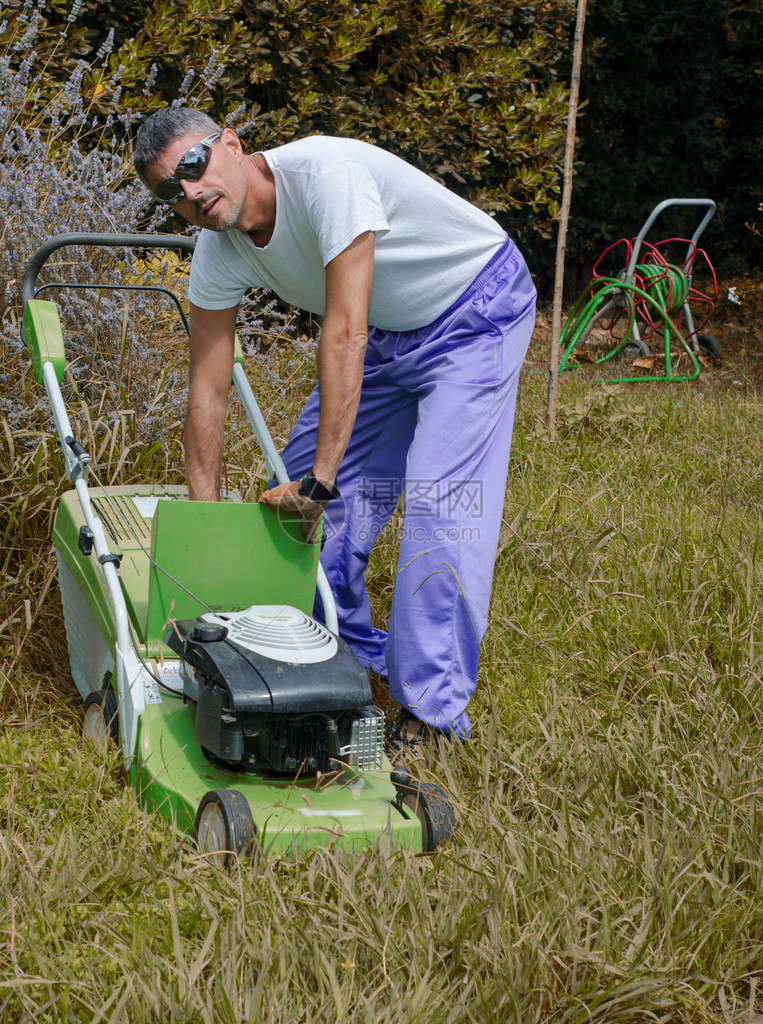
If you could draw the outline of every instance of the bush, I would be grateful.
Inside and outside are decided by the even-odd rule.
[[[395,0],[385,4],[363,3],[351,8],[343,2],[272,0],[267,4],[242,9],[251,38],[245,96],[259,107],[254,123],[267,144],[314,132],[356,136],[387,147],[438,178],[485,209],[498,213],[524,206],[545,217],[555,210],[558,156],[565,99],[563,88],[554,82],[548,66],[559,56],[559,43],[553,33],[569,7],[558,2],[539,11],[522,1],[496,6],[484,0],[464,0],[452,4]]]
[[[16,22],[0,53],[0,216],[4,228],[0,276],[0,381],[0,534],[2,538],[0,601],[0,653],[13,669],[24,655],[26,667],[48,674],[66,664],[59,604],[47,596],[56,592],[50,539],[56,496],[66,484],[62,459],[43,388],[34,379],[20,334],[21,310],[19,283],[31,255],[53,235],[68,232],[132,232],[157,226],[147,207],[148,193],[136,179],[119,141],[139,114],[129,108],[105,116],[94,107],[88,83],[105,80],[114,95],[119,72],[107,73],[108,53],[89,65],[77,57],[57,90],[46,77],[57,43],[44,53],[47,40],[39,10]],[[186,266],[174,256],[135,254],[125,250],[70,247],[56,251],[44,267],[37,285],[52,285],[41,296],[58,302],[68,359],[63,387],[75,434],[93,456],[99,479],[112,484],[153,478],[180,483],[183,477],[180,435],[186,383],[184,332],[166,297],[144,292],[116,292],[89,287],[96,283],[185,287]],[[295,364],[268,356],[269,340],[289,338],[293,317],[255,295],[248,300],[242,332],[245,338],[265,336],[261,353],[253,339],[248,346],[268,376],[268,388],[278,387],[281,372],[298,385],[301,379]],[[227,476],[233,486],[243,479],[248,489],[251,439],[237,442],[241,462]],[[245,421],[234,409],[234,418],[243,430]]]
[[[525,0],[511,0],[497,9],[490,1],[391,0],[383,5],[367,0],[350,5],[344,0],[272,0],[256,5],[205,0],[134,2],[126,12],[123,5],[84,0],[69,11],[63,3],[49,6],[41,19],[43,51],[57,54],[58,82],[78,57],[92,58],[98,48],[110,50],[107,69],[95,69],[83,79],[84,93],[102,117],[125,106],[145,112],[181,97],[197,82],[194,104],[234,127],[247,123],[259,145],[268,148],[311,133],[349,135],[381,144],[435,176],[484,209],[506,216],[506,227],[531,226],[548,235],[557,208],[558,160],[566,101],[565,89],[554,77],[566,46],[565,29],[575,5],[569,0],[555,0],[540,7]],[[61,44],[55,29],[65,29],[67,44]]]

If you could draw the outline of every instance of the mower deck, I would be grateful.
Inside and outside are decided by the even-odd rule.
[[[237,773],[212,765],[194,739],[194,711],[179,698],[162,693],[160,703],[148,704],[141,719],[136,756],[130,778],[142,800],[182,831],[192,833],[198,804],[208,790],[238,790],[249,805],[260,842],[272,850],[323,845],[333,842],[343,845],[366,845],[374,837],[385,837],[394,846],[408,845],[422,849],[421,822],[413,812],[407,819],[393,804],[397,794],[390,780],[390,767],[380,771],[356,773],[349,769],[331,776],[289,779]]]

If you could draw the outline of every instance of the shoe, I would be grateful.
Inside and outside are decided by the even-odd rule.
[[[401,706],[394,709],[386,734],[387,753],[394,767],[401,768],[417,765],[423,768],[428,768],[428,757],[439,741],[438,731],[414,716],[407,708]]]

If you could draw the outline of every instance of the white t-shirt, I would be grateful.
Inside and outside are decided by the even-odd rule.
[[[265,247],[256,247],[247,234],[235,229],[220,233],[202,229],[192,263],[188,296],[194,304],[210,310],[236,306],[250,287],[265,287],[296,307],[321,315],[325,312],[325,266],[363,232],[375,231],[374,279],[368,324],[387,330],[410,330],[430,324],[462,294],[506,239],[505,233],[493,219],[411,165],[382,149],[357,140],[314,136],[263,153],[273,175],[276,189],[276,217],[273,235]]]

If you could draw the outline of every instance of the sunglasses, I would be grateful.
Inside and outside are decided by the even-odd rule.
[[[199,181],[206,171],[210,161],[212,144],[221,137],[221,132],[209,136],[197,143],[188,150],[181,159],[172,175],[161,181],[151,190],[153,195],[162,202],[174,205],[186,196],[180,184],[181,180]]]

